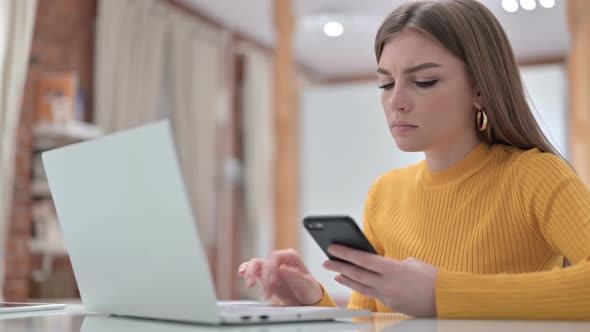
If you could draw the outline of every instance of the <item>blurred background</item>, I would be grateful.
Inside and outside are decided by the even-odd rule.
[[[420,161],[424,155],[399,152],[390,135],[381,106],[373,50],[374,34],[385,16],[404,0],[0,0],[0,260],[0,283],[5,301],[76,302],[80,298],[40,159],[40,152],[166,118],[172,123],[186,185],[220,299],[260,298],[257,289],[244,290],[236,275],[238,264],[253,257],[267,257],[274,249],[295,248],[301,252],[313,273],[340,304],[345,305],[350,292],[332,281],[334,275],[320,268],[325,256],[301,227],[302,216],[313,214],[348,214],[361,223],[366,195],[371,184],[381,173]],[[574,166],[587,185],[590,180],[590,2],[585,0],[480,0],[498,17],[512,43],[531,102],[547,135]]]

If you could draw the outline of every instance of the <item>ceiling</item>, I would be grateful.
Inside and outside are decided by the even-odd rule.
[[[294,0],[294,9],[298,22],[296,33],[296,45],[297,61],[320,76],[334,79],[369,75],[375,71],[375,60],[373,52],[374,35],[384,17],[398,5],[408,0]],[[563,57],[568,50],[569,40],[565,0],[556,0],[555,7],[548,9],[538,6],[533,12],[521,9],[514,13],[508,13],[501,8],[501,0],[479,0],[484,4],[496,15],[507,33],[518,59],[523,60]],[[184,3],[232,29],[239,31],[269,47],[274,45],[275,38],[272,14],[272,0],[180,0]],[[323,32],[323,25],[318,23],[325,20],[324,14],[331,14],[340,20],[344,27],[344,33],[336,38],[326,36]]]

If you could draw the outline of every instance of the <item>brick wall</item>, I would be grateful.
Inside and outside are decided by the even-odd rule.
[[[28,242],[32,235],[32,200],[31,189],[32,133],[34,119],[38,78],[46,71],[76,70],[79,74],[79,84],[85,96],[86,121],[92,118],[92,97],[94,34],[97,0],[40,0],[36,18],[30,62],[27,77],[18,132],[18,136],[13,204],[11,211],[7,245],[6,266],[6,278],[3,291],[5,299],[11,301],[25,301],[32,295],[30,276],[32,269],[39,265],[39,258],[32,256],[28,248]],[[57,269],[71,269],[67,260],[60,259],[53,265]]]

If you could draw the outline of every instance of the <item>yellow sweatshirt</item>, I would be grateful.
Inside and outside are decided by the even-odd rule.
[[[549,153],[540,153],[538,149],[524,151],[501,145],[490,146],[482,143],[461,161],[446,171],[436,173],[430,172],[425,162],[387,173],[372,185],[365,208],[364,232],[380,255],[397,260],[413,257],[438,267],[439,271],[436,287],[436,303],[439,318],[590,319],[590,194],[573,170],[563,160]],[[353,291],[348,308],[364,308],[379,312],[392,311],[377,300]],[[334,302],[326,292],[318,305],[333,306]],[[573,267],[561,268],[564,255],[573,263]]]

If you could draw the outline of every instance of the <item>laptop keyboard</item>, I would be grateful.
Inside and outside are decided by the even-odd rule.
[[[290,315],[321,311],[327,311],[334,308],[310,307],[301,307],[261,306],[233,305],[220,305],[219,307],[223,314],[242,315]]]
[[[229,313],[237,315],[252,315],[280,313],[285,313],[285,308],[279,307],[275,307],[267,306],[263,307],[253,306],[220,306],[223,313]]]

